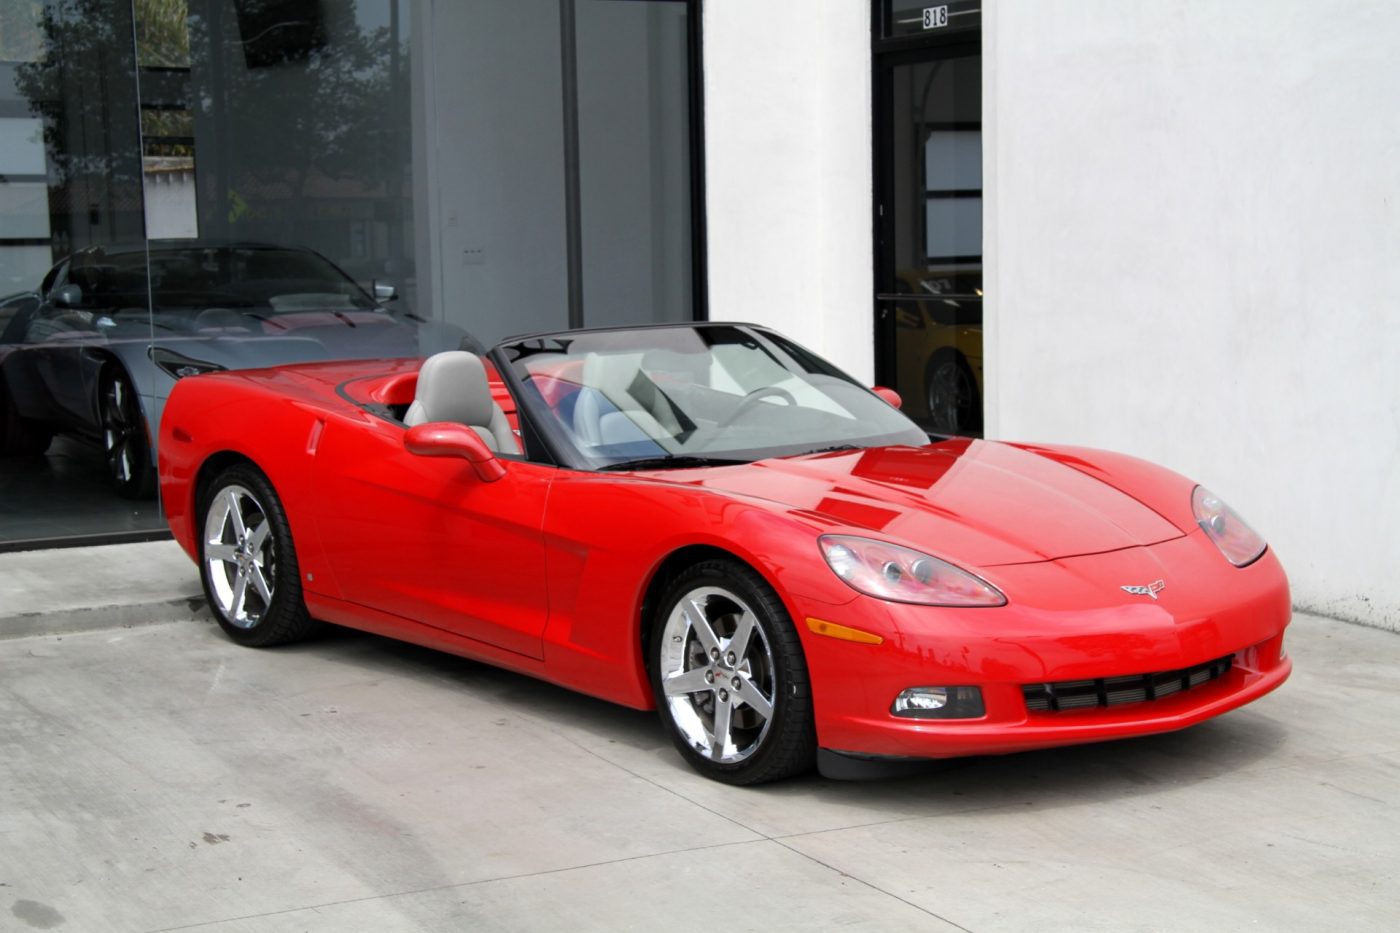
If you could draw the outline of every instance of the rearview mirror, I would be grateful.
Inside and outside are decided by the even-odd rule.
[[[83,289],[75,283],[68,283],[53,291],[53,303],[61,307],[72,308],[81,307],[83,300]]]
[[[452,422],[433,422],[413,426],[406,431],[404,438],[405,449],[414,455],[430,457],[458,457],[468,461],[481,481],[489,483],[500,479],[507,473],[500,461],[477,432],[469,426]]]
[[[873,386],[871,391],[892,407],[899,410],[902,406],[902,399],[900,395],[892,389],[881,386]]]
[[[387,302],[396,300],[398,296],[396,287],[391,284],[375,281],[372,284],[374,298],[380,302]]]

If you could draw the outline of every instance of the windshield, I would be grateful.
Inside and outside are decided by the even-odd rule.
[[[376,304],[359,286],[321,256],[306,250],[270,247],[242,246],[151,250],[150,273],[156,311],[218,307],[255,309],[274,314],[321,310],[376,310]]]
[[[655,468],[753,460],[848,447],[927,444],[929,438],[915,424],[844,373],[795,344],[765,329],[738,325],[700,325],[568,333],[523,339],[501,345],[497,355],[510,369],[531,419],[574,466],[594,469]]]
[[[87,310],[108,312],[146,311],[148,282],[155,314],[192,316],[210,308],[236,309],[263,316],[309,311],[377,311],[379,307],[361,288],[322,256],[308,250],[262,246],[191,246],[151,248],[148,255],[145,249],[84,251],[73,258],[67,271],[67,281],[80,287],[79,307]]]

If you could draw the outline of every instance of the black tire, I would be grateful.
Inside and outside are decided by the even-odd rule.
[[[150,439],[137,394],[129,377],[119,366],[109,365],[103,372],[99,382],[97,405],[98,422],[109,479],[117,494],[130,499],[148,499],[154,497],[156,486],[156,471],[152,461]]]
[[[961,434],[981,429],[982,424],[982,407],[974,375],[964,356],[954,349],[944,348],[933,355],[926,366],[925,377],[925,397],[932,429],[938,433]]]
[[[784,605],[770,585],[751,568],[735,560],[713,559],[698,564],[681,573],[668,587],[651,622],[648,660],[655,700],[661,718],[681,755],[701,774],[728,784],[751,785],[790,777],[810,770],[815,762],[816,742],[810,679],[800,641]],[[739,637],[744,639],[736,653],[728,650]],[[671,685],[669,695],[662,681],[682,681]],[[703,616],[704,627],[695,624],[694,615]],[[715,739],[723,728],[725,741]]]
[[[39,456],[47,451],[54,437],[53,431],[46,425],[20,416],[4,386],[0,384],[0,455],[11,456]]]
[[[297,555],[282,504],[266,475],[249,464],[237,464],[222,471],[206,488],[199,502],[199,564],[204,592],[217,623],[234,642],[251,647],[267,647],[305,639],[316,627],[304,604]]]

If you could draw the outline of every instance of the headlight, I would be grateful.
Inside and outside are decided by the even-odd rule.
[[[840,535],[824,535],[819,538],[819,544],[826,561],[836,575],[851,587],[864,594],[891,601],[942,606],[979,607],[1005,605],[1006,597],[992,585],[970,573],[935,557],[901,546],[856,536]]]
[[[148,353],[153,362],[162,370],[176,380],[184,377],[205,373],[225,370],[225,366],[188,357],[169,349],[158,347],[151,347]]]
[[[1201,486],[1196,486],[1192,494],[1192,507],[1197,522],[1229,561],[1237,567],[1245,566],[1260,558],[1267,546],[1263,538],[1247,525],[1239,515],[1219,498]]]

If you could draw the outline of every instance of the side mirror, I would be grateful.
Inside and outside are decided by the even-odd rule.
[[[902,406],[902,399],[900,395],[892,389],[881,386],[875,386],[870,390],[880,398],[895,409],[900,409]]]
[[[55,305],[67,308],[77,308],[81,306],[83,301],[83,290],[78,284],[70,283],[62,286],[53,292],[52,300]]]
[[[373,296],[377,302],[388,302],[397,300],[398,296],[396,287],[391,284],[376,281],[372,283]]]
[[[407,430],[404,437],[404,448],[413,455],[432,457],[458,457],[468,461],[481,481],[489,483],[501,479],[507,473],[500,461],[474,429],[465,425],[451,422],[432,422],[413,426]]]

